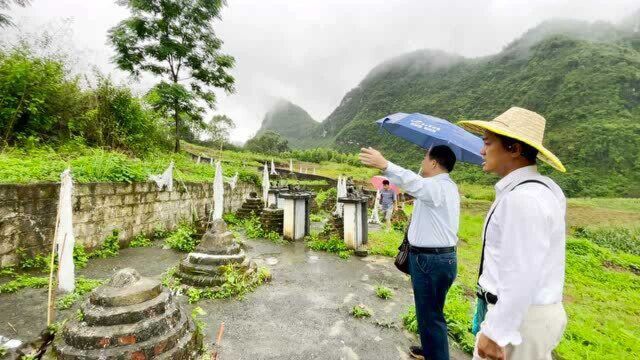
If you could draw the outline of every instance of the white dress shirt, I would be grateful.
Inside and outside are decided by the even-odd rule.
[[[483,271],[478,283],[484,289],[498,296],[498,302],[488,312],[480,331],[501,346],[509,344],[517,345],[523,342],[519,330],[522,320],[530,305],[544,305],[562,302],[565,268],[565,224],[566,200],[561,188],[550,179],[538,173],[536,166],[528,166],[515,170],[495,184],[496,198],[489,212],[495,209],[489,224],[485,224],[486,230],[486,240]],[[536,179],[542,182],[550,188],[538,183],[528,183],[516,186],[524,181]]]
[[[460,204],[460,198],[457,186],[447,173],[425,178],[411,171],[389,162],[384,174],[390,182],[396,185],[415,198],[413,212],[408,231],[408,240],[412,246],[431,248],[438,247],[451,247],[457,244],[457,235],[459,226]]]

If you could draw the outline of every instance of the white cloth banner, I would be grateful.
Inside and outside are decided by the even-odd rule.
[[[237,171],[234,176],[231,178],[225,178],[225,183],[226,181],[229,185],[231,190],[234,190],[237,184],[238,179],[239,175]]]
[[[216,161],[216,168],[213,185],[213,190],[214,194],[213,199],[214,203],[212,217],[213,220],[222,219],[224,208],[224,194],[223,173],[221,163],[220,161]]]
[[[271,163],[271,170],[270,174],[273,175],[277,175],[278,173],[276,171],[275,166],[272,158]]]
[[[269,173],[267,163],[265,162],[263,170],[262,188],[263,192],[263,201],[265,206],[267,206],[268,198],[268,192],[270,187],[269,178]]]
[[[72,292],[75,288],[75,268],[73,260],[73,251],[75,240],[73,231],[72,202],[73,182],[70,172],[70,168],[62,172],[61,177],[58,211],[58,222],[56,230],[56,237],[55,242],[57,246],[57,251],[59,267],[58,272],[58,290],[65,292]]]
[[[173,191],[173,174],[174,162],[172,161],[169,166],[162,174],[158,175],[150,175],[149,178],[150,180],[155,182],[161,191],[165,186],[168,191]]]
[[[377,190],[375,199],[374,203],[374,207],[373,209],[371,218],[369,219],[369,223],[379,224],[380,222],[379,215],[379,211],[380,203],[379,205],[380,195],[380,190]]]
[[[290,161],[290,165],[289,169],[291,173],[292,172],[294,171],[293,168],[293,162],[291,158]]]

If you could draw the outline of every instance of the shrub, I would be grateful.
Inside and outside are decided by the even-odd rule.
[[[640,228],[632,229],[621,227],[578,227],[573,230],[574,236],[587,239],[596,244],[612,250],[625,252],[636,255],[640,255]]]
[[[382,299],[390,299],[394,294],[392,290],[384,286],[380,285],[379,285],[375,287],[375,292],[378,297]]]
[[[184,252],[190,252],[194,250],[198,243],[198,239],[195,238],[196,230],[193,224],[183,221],[178,226],[175,231],[171,232],[169,236],[165,240],[166,245],[173,249]]]
[[[371,317],[373,313],[372,312],[368,307],[363,304],[359,304],[359,305],[354,306],[351,311],[351,315],[355,318],[366,318]]]
[[[89,256],[91,259],[96,257],[100,258],[104,258],[113,257],[118,255],[120,246],[119,245],[119,230],[113,229],[111,235],[107,236],[99,249],[92,252]]]
[[[151,240],[147,238],[144,234],[138,234],[130,241],[129,246],[133,248],[140,247],[148,247],[152,246],[152,244]]]

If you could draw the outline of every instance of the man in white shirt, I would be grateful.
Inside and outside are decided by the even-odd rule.
[[[459,124],[472,131],[483,133],[484,146],[481,152],[484,158],[483,171],[497,174],[502,179],[495,184],[496,198],[488,213],[483,232],[483,245],[478,284],[478,305],[474,323],[479,325],[473,359],[484,359],[551,360],[553,350],[561,340],[568,319],[562,304],[565,264],[565,225],[566,199],[561,189],[549,178],[539,174],[536,167],[536,157],[560,171],[566,171],[558,159],[542,145],[546,119],[536,113],[525,109],[513,107],[492,121],[464,121]]]
[[[443,312],[446,295],[457,274],[456,245],[460,211],[460,199],[457,187],[449,175],[455,164],[456,158],[452,150],[446,146],[434,146],[426,155],[422,163],[422,174],[420,175],[387,161],[378,150],[370,148],[361,149],[360,160],[366,165],[381,169],[390,182],[396,185],[415,198],[413,213],[407,233],[407,238],[410,244],[409,267],[414,294],[419,333],[422,347],[412,346],[409,351],[414,358],[433,360],[449,360],[449,353],[447,327]]]

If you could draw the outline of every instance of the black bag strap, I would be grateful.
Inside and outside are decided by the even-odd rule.
[[[483,267],[485,255],[485,250],[487,230],[493,214],[500,203],[493,207],[493,208],[488,217],[484,227],[482,248],[481,259],[479,270],[478,281],[483,272]],[[533,179],[529,179],[522,182],[513,187],[510,192],[519,186],[529,183],[536,183],[540,184],[544,186],[548,189],[551,190],[549,186],[542,181]]]

